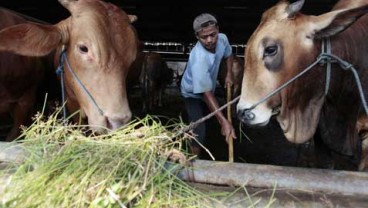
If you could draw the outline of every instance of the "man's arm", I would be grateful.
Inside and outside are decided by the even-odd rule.
[[[229,83],[231,87],[233,85],[233,81],[234,79],[232,70],[233,60],[233,55],[230,55],[229,57],[225,59],[226,61],[226,72],[225,85],[225,89]]]
[[[215,114],[215,115],[220,124],[222,128],[222,133],[225,137],[226,135],[226,140],[231,134],[232,138],[236,138],[235,132],[233,127],[231,123],[227,120],[221,111],[220,111]],[[217,100],[211,90],[203,93],[203,98],[205,102],[210,110],[212,112],[216,111],[219,107],[218,101]]]

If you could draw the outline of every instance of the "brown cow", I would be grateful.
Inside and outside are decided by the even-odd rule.
[[[7,120],[9,116],[12,118],[13,122],[12,128],[6,137],[6,141],[10,141],[17,137],[20,133],[19,125],[29,125],[31,116],[34,112],[37,88],[43,80],[45,76],[45,71],[47,67],[51,66],[52,60],[47,57],[43,58],[22,56],[7,52],[0,52],[0,117]],[[7,27],[27,22],[24,18],[12,12],[12,11],[0,8],[0,30]]]
[[[237,107],[239,117],[244,123],[254,126],[263,126],[268,123],[272,115],[277,115],[277,119],[287,139],[295,143],[303,143],[312,138],[318,126],[321,139],[332,150],[353,157],[359,157],[359,138],[355,126],[362,107],[355,79],[350,71],[343,70],[339,64],[332,63],[331,78],[326,80],[327,74],[326,65],[317,65],[311,70],[266,101],[258,105],[253,105],[314,62],[322,51],[322,39],[326,38],[331,41],[331,50],[333,54],[352,64],[358,70],[364,89],[368,88],[367,60],[364,55],[368,53],[368,44],[364,44],[368,37],[368,8],[368,0],[340,0],[332,11],[318,16],[310,16],[299,13],[305,1],[301,0],[290,4],[286,1],[282,1],[264,13],[260,24],[249,40],[245,54],[246,62],[241,97]]]
[[[233,97],[237,97],[240,93],[242,82],[244,70],[244,63],[243,59],[237,56],[233,56],[233,62],[231,71],[233,75],[233,90],[232,95]],[[221,86],[225,87],[226,69],[226,62],[222,61],[220,66],[219,77],[219,82]]]
[[[56,49],[58,58],[63,46],[66,50],[64,64],[67,105],[70,112],[80,109],[81,117],[87,119],[93,131],[104,132],[106,128],[115,129],[130,121],[131,115],[127,99],[125,79],[129,68],[136,56],[137,44],[137,38],[129,17],[125,12],[115,5],[98,0],[58,0],[62,5],[71,12],[71,16],[55,25],[47,25],[30,23],[17,25],[0,30],[0,50],[8,51],[27,56],[45,56]],[[30,78],[24,77],[19,83]],[[81,84],[76,80],[75,76],[79,78]],[[32,73],[38,73],[35,69]]]
[[[133,63],[129,72],[128,75],[127,81],[130,88],[134,85],[139,84],[142,94],[141,93],[142,101],[142,113],[146,113],[151,110],[155,107],[162,107],[162,96],[167,85],[171,83],[173,79],[173,70],[168,67],[167,64],[159,53],[151,52],[139,52],[136,59]]]

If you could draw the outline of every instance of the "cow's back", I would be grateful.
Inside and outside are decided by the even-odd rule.
[[[328,100],[332,100],[335,102],[325,102],[321,115],[320,122],[320,127],[322,132],[324,143],[328,145],[330,149],[343,154],[350,155],[358,154],[360,140],[356,131],[354,131],[354,125],[357,121],[356,115],[360,114],[359,110],[361,102],[357,86],[355,80],[351,71],[342,70],[337,64],[333,66],[331,78],[330,94],[328,96]],[[353,65],[358,72],[362,86],[364,90],[368,89],[368,60],[365,56],[368,54],[368,44],[364,44],[368,38],[368,15],[366,14],[358,20],[351,26],[341,33],[331,38],[332,53]],[[353,3],[349,4],[350,0],[342,0],[336,5],[333,10],[345,8],[352,8],[363,5],[368,4],[368,0],[360,0]],[[340,99],[342,98],[350,98],[348,99]],[[331,122],[333,121],[340,121],[338,122]]]
[[[17,123],[25,125],[28,123],[24,120],[29,120],[30,113],[34,106],[36,99],[37,88],[44,76],[44,64],[42,59],[33,57],[29,57],[18,55],[8,52],[0,52],[0,119],[5,118],[9,118],[9,116]],[[0,8],[0,30],[14,25],[27,22],[25,19],[5,9]],[[11,135],[7,139],[12,139],[18,134],[19,124],[15,124],[14,128],[11,132],[17,131],[17,133],[10,133]],[[20,122],[16,121],[19,117]]]
[[[364,6],[362,5],[368,4],[368,1],[366,0],[341,0],[337,2],[332,9],[333,10],[345,9],[358,7],[360,6]]]
[[[39,83],[43,75],[42,63],[39,58],[35,58],[18,55],[8,52],[0,52],[0,103],[6,103],[15,102],[24,92],[24,90],[31,88],[37,83]],[[10,26],[18,24],[25,23],[26,21],[25,19],[5,9],[0,9],[0,30]],[[4,109],[0,108],[0,112]],[[0,105],[0,107],[4,105]]]

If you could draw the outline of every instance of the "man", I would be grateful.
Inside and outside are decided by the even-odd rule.
[[[214,95],[220,63],[223,58],[225,58],[227,63],[227,70],[226,83],[232,84],[232,80],[233,80],[231,72],[232,60],[232,49],[225,34],[219,33],[219,29],[216,18],[210,14],[204,13],[195,18],[193,25],[194,32],[198,41],[190,53],[189,59],[181,83],[181,93],[184,99],[189,121],[195,121],[205,116],[203,106],[205,106],[212,112],[219,108],[218,102]],[[197,141],[204,145],[205,140],[206,128],[205,123],[201,123],[194,131],[197,136],[196,141],[191,142],[190,147],[193,154],[199,155],[201,150],[201,145],[197,143]],[[221,133],[228,139],[236,138],[233,126],[220,111],[215,115],[221,126]]]

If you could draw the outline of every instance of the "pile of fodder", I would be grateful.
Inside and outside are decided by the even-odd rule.
[[[27,155],[26,159],[20,164],[12,164],[7,169],[0,172],[3,176],[11,171],[13,171],[0,198],[1,206],[8,207],[154,207],[207,207],[212,200],[210,196],[196,190],[177,178],[176,173],[179,163],[167,167],[167,153],[173,151],[187,157],[186,153],[181,151],[182,139],[178,138],[173,142],[171,138],[175,131],[170,131],[157,120],[149,116],[141,120],[133,121],[126,127],[105,135],[93,136],[85,136],[84,127],[75,125],[66,125],[54,115],[48,118],[37,116],[34,123],[29,128],[25,129],[23,135],[24,139],[20,141]],[[169,129],[177,129],[174,125]],[[179,128],[180,124],[175,124]]]

